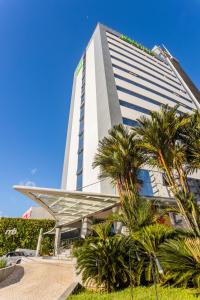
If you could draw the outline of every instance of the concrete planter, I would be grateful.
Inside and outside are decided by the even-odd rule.
[[[0,269],[0,282],[4,280],[14,271],[15,267],[15,265],[10,266],[5,268]]]

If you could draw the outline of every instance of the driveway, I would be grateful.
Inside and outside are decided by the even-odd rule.
[[[57,300],[65,291],[76,279],[74,268],[74,265],[70,262],[54,260],[45,260],[33,258],[25,259],[26,260],[19,265],[18,264],[15,270],[7,279],[0,283],[0,299],[3,300]]]

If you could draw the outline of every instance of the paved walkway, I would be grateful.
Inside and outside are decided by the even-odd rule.
[[[19,265],[17,265],[15,270],[7,279],[0,283],[0,299],[3,300],[57,300],[65,291],[75,279],[75,273],[73,264],[69,262],[59,261],[56,260],[52,261],[49,260],[47,261],[40,259],[26,259],[26,261]]]

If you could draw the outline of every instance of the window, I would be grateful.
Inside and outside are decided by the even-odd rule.
[[[137,121],[126,118],[122,118],[123,120],[123,124],[126,125],[134,127],[134,126],[138,126],[138,122]]]
[[[125,57],[130,60],[140,64],[141,65],[147,68],[148,69],[153,71],[163,76],[163,73],[162,73],[157,70],[150,67],[146,64],[140,62],[135,59],[124,54],[111,48],[109,48],[109,50],[118,54],[124,57]],[[173,74],[169,74],[173,77],[176,78]],[[177,83],[176,81],[170,78],[171,80],[176,82]],[[164,70],[163,72],[165,72]]]
[[[149,175],[149,171],[147,170],[141,169],[139,172],[138,178],[141,180],[142,180],[143,184],[142,182],[142,187],[140,191],[140,194],[144,196],[153,196],[153,192],[151,184],[150,176]]]
[[[121,100],[119,100],[120,105],[121,105],[128,108],[144,113],[150,115],[150,111],[147,109],[146,109],[134,104]]]
[[[80,169],[81,171],[83,164],[83,151],[80,151],[78,154],[78,163],[77,168],[77,172],[78,174]]]
[[[145,60],[145,62],[150,64],[156,68],[160,69],[160,70],[165,72],[169,74],[170,75],[174,76],[169,68],[163,66],[163,67],[158,66],[155,62],[153,63],[148,60]],[[133,52],[131,52],[125,49],[124,48],[117,45],[109,41],[109,44],[114,46],[134,56],[141,60],[144,59]],[[145,54],[144,56],[148,59],[148,58]]]
[[[159,102],[158,101],[145,96],[139,94],[135,92],[129,90],[125,88],[118,86],[116,86],[117,90],[121,91],[130,95],[135,96],[138,98],[142,99],[143,100],[154,104],[160,106],[164,105],[163,103]],[[177,103],[181,106],[185,107],[190,110],[194,110],[188,106],[181,103],[175,100],[173,101]],[[178,110],[178,111],[181,115],[183,112],[182,112]]]
[[[77,175],[77,179],[76,190],[79,190],[77,191],[82,190],[82,184],[83,178],[82,173],[81,173]]]
[[[147,71],[145,71],[142,69],[134,65],[134,63],[128,63],[128,62],[123,60],[119,58],[114,56],[115,55],[111,55],[111,59],[112,58],[120,62],[122,62],[122,63],[134,68],[144,73],[145,74],[146,74],[163,82],[179,90],[179,88],[171,83],[170,81],[170,83],[166,80],[164,80],[161,78]],[[181,85],[180,83],[176,82],[177,85]],[[168,80],[171,80],[169,77]],[[165,75],[164,77],[166,77]]]
[[[186,105],[181,103],[173,98],[170,97],[159,92],[155,91],[155,90],[148,87],[139,83],[133,81],[122,76],[115,74],[115,78],[117,78],[121,80],[125,81],[131,84],[136,86],[153,93],[157,95],[167,99],[178,104],[180,104],[191,110],[192,108]],[[176,95],[178,95],[177,93]]]
[[[161,103],[155,100],[149,98],[145,96],[143,96],[137,93],[121,87],[120,86],[116,86],[117,88],[117,90],[121,91],[130,95],[135,96],[145,101],[161,106]]]
[[[129,71],[128,70],[114,64],[112,64],[113,67],[128,73],[141,79],[154,85],[167,91],[172,93],[181,98],[191,103],[192,103],[192,101],[185,97],[176,93],[172,90],[165,87],[159,84],[154,81],[148,79],[140,75],[133,72]],[[116,78],[119,75],[115,74],[114,74]],[[125,78],[121,76],[124,80],[125,80]]]

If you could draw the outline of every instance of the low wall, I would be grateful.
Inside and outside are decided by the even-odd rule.
[[[0,282],[4,280],[14,271],[15,267],[15,265],[10,266],[5,268],[0,269]]]

